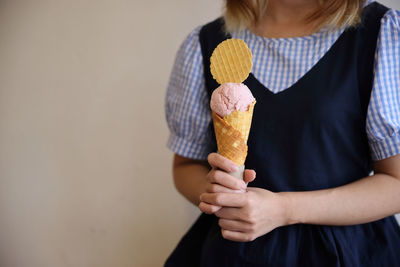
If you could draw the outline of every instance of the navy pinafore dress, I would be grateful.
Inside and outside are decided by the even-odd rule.
[[[290,88],[275,94],[268,90],[251,74],[244,83],[249,87],[257,101],[248,142],[248,156],[245,163],[246,168],[253,169],[257,172],[257,178],[248,186],[264,188],[275,192],[286,191],[303,191],[324,189],[344,185],[369,175],[372,170],[372,163],[365,128],[367,111],[372,85],[374,56],[381,19],[388,8],[374,2],[363,9],[361,26],[347,29],[314,67]],[[222,238],[217,216],[202,214],[183,238],[168,259],[165,266],[183,267],[202,266],[206,267],[265,266],[316,266],[320,267],[339,266],[357,267],[374,266],[400,266],[400,229],[393,216],[369,223],[351,226],[334,226],[299,224],[280,227],[251,242],[234,242]],[[210,74],[209,59],[214,48],[222,41],[230,37],[223,34],[221,18],[204,26],[200,33],[200,41],[204,62],[206,86],[210,95],[218,85]]]

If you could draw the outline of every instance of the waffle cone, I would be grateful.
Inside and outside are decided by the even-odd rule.
[[[213,121],[214,125],[214,129],[217,141],[218,153],[234,162],[239,166],[244,164],[247,154],[247,142],[251,125],[255,101],[249,106],[248,111],[234,111],[230,114],[224,117],[220,116],[214,112],[212,112]]]

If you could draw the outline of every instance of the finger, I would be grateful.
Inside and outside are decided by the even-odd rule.
[[[246,169],[244,172],[243,179],[244,177],[244,181],[246,184],[253,181],[254,180],[256,176],[256,172],[254,170]]]
[[[213,183],[211,183],[207,185],[206,190],[207,193],[244,193],[246,192],[245,189],[236,190],[230,189],[224,186],[222,186],[219,184]]]
[[[240,208],[236,208],[224,207],[215,212],[214,214],[218,217],[222,219],[235,220],[243,220],[240,212]]]
[[[220,184],[221,185],[234,190],[246,189],[246,184],[241,180],[234,177],[223,171],[219,170],[211,170],[207,176],[208,180],[212,183]]]
[[[218,210],[222,208],[219,206],[210,205],[210,204],[204,202],[200,202],[199,206],[198,206],[201,211],[207,214],[213,214],[218,211]]]
[[[226,239],[238,242],[248,242],[252,241],[257,237],[253,234],[245,233],[236,231],[232,231],[223,229],[221,229],[222,236]]]
[[[208,156],[208,163],[214,168],[222,169],[223,170],[227,172],[236,172],[238,167],[237,166],[235,163],[228,159],[224,157],[217,153],[210,153]]]
[[[225,230],[234,231],[244,232],[248,232],[252,231],[252,228],[250,224],[242,221],[234,220],[223,219],[219,219],[218,223],[221,228]]]
[[[200,200],[209,204],[217,206],[232,207],[243,207],[245,204],[246,198],[246,194],[242,193],[204,193],[200,196]]]

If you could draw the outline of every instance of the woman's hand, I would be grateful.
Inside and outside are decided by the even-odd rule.
[[[202,196],[206,194],[224,193],[235,194],[240,193],[244,193],[247,187],[247,183],[255,179],[255,172],[252,170],[245,170],[244,175],[244,181],[236,178],[228,174],[229,173],[237,171],[237,165],[228,159],[216,153],[211,153],[208,157],[208,162],[212,168],[206,177],[207,181],[206,192],[199,197],[202,199]],[[199,209],[204,212],[208,214],[212,214],[221,209],[221,205],[214,205],[205,201],[201,201],[199,205]]]
[[[267,233],[278,227],[289,224],[288,222],[285,206],[285,200],[283,196],[264,189],[256,188],[248,188],[246,193],[242,194],[226,193],[212,193],[202,194],[201,201],[208,203],[213,206],[218,206],[223,207],[214,213],[219,218],[219,224],[224,238],[234,241],[245,242],[252,241],[258,237]]]

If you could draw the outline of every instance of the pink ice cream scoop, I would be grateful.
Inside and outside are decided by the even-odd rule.
[[[225,83],[221,85],[212,93],[210,105],[211,109],[217,114],[222,117],[229,115],[232,111],[236,110],[241,111],[247,111],[250,104],[252,104],[255,100],[251,92],[247,86],[241,83]]]

